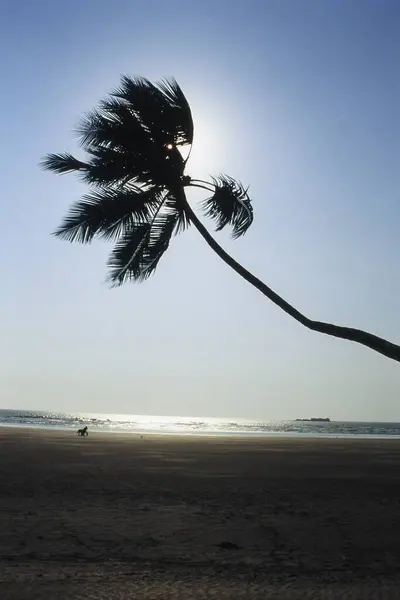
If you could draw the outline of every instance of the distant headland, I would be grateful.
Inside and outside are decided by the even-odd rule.
[[[299,418],[295,419],[295,421],[306,422],[330,422],[330,418],[319,418],[314,417],[310,418],[305,418],[301,419]]]

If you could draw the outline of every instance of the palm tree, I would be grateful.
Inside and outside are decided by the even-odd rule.
[[[208,192],[208,198],[201,204],[206,216],[214,220],[218,231],[229,226],[235,239],[247,231],[253,220],[253,210],[248,193],[241,183],[223,174],[207,182],[194,179],[184,173],[193,141],[194,128],[189,103],[175,80],[164,80],[155,84],[144,78],[122,77],[120,86],[94,110],[83,118],[78,129],[81,144],[86,154],[85,160],[79,160],[68,153],[47,155],[41,164],[44,168],[60,174],[76,172],[89,187],[89,193],[72,207],[55,234],[59,238],[72,242],[91,243],[96,237],[115,241],[109,260],[109,280],[112,285],[120,285],[130,280],[143,281],[153,273],[175,234],[193,225],[207,243],[225,263],[293,318],[311,330],[362,344],[396,361],[400,361],[400,346],[362,330],[312,320],[301,313],[231,257],[215,240],[196,215],[186,198],[185,188],[198,187]],[[186,158],[180,151],[186,147],[188,151]]]

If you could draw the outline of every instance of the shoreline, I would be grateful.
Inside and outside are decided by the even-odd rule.
[[[229,438],[250,440],[254,439],[261,440],[295,440],[299,439],[332,440],[345,440],[354,441],[359,440],[374,441],[381,440],[400,441],[400,435],[368,434],[321,433],[309,432],[311,433],[291,432],[267,432],[263,433],[235,432],[177,432],[145,430],[103,429],[90,426],[89,430],[92,434],[106,434],[137,437],[146,436],[165,438],[174,438],[217,439]],[[20,430],[24,431],[28,430],[42,432],[76,433],[76,427],[37,426],[17,424],[0,424],[0,430]]]

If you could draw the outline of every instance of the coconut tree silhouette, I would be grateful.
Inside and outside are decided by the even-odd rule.
[[[245,234],[253,220],[253,209],[248,193],[241,183],[225,175],[212,178],[208,181],[196,180],[185,174],[185,169],[192,145],[194,130],[190,106],[180,87],[174,79],[161,81],[155,84],[144,78],[132,78],[124,76],[118,88],[82,119],[78,129],[81,144],[86,154],[86,160],[79,160],[68,153],[47,155],[41,163],[44,168],[60,174],[75,172],[89,185],[89,193],[72,207],[55,234],[58,238],[72,242],[91,243],[96,237],[115,241],[108,263],[109,271],[108,278],[112,285],[120,285],[130,280],[143,281],[153,273],[175,234],[193,225],[206,242],[224,262],[294,319],[311,330],[364,345],[396,361],[400,361],[400,346],[365,331],[312,320],[301,313],[231,257],[216,241],[196,215],[186,198],[185,189],[189,187],[203,188],[209,194],[202,204],[204,214],[214,220],[218,231],[230,226],[234,239]],[[186,158],[180,151],[186,146],[188,150]]]

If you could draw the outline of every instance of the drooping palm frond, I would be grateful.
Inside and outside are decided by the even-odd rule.
[[[124,190],[105,189],[93,192],[84,196],[82,200],[74,204],[60,226],[54,233],[59,238],[71,242],[90,243],[94,237],[100,237],[104,239],[117,239],[133,226],[146,223],[151,219],[162,201],[162,194],[155,189],[143,190],[135,188]]]
[[[114,247],[110,255],[108,262],[109,271],[108,281],[114,286],[122,285],[126,281],[139,279],[142,270],[143,256],[145,252],[145,247],[148,243],[150,224],[139,224],[130,226]]]
[[[175,224],[174,233],[178,234],[184,231],[189,227],[190,223],[190,219],[186,213],[185,208],[182,204],[179,198],[179,194],[171,192],[166,195],[164,202],[164,209],[167,213],[175,215]]]
[[[162,203],[150,222],[143,224],[134,224],[128,229],[115,246],[110,256],[108,263],[110,270],[108,279],[113,286],[119,286],[128,281],[144,281],[154,272],[160,259],[167,249],[177,224],[178,214],[174,206]]]
[[[222,175],[216,178],[212,178],[215,190],[213,195],[209,198],[203,201],[202,205],[205,215],[215,220],[217,224],[217,231],[221,230],[228,225],[232,226],[232,237],[237,238],[245,234],[252,223],[253,219],[253,209],[247,191],[240,182],[238,182],[230,177]]]
[[[40,166],[45,169],[52,171],[59,174],[63,174],[70,173],[76,171],[86,171],[88,165],[72,156],[70,153],[65,152],[65,153],[54,154],[54,153],[49,154],[41,161]]]

